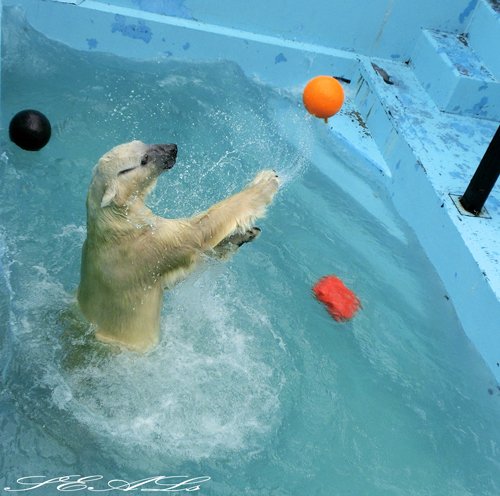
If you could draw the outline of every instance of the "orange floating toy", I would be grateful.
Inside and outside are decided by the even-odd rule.
[[[306,85],[303,92],[303,102],[305,107],[309,113],[317,117],[322,118],[327,122],[329,118],[338,112],[342,107],[344,100],[344,92],[342,87],[338,80],[330,76],[317,76],[309,81]]]
[[[337,276],[328,275],[320,279],[313,287],[313,292],[318,300],[324,303],[332,317],[337,321],[345,321],[352,318],[361,305],[359,300],[352,290],[346,287],[342,281]]]

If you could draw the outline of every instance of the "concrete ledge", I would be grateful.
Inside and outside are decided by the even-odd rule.
[[[500,79],[500,57],[498,53],[498,47],[500,47],[500,12],[494,10],[491,4],[488,0],[479,0],[477,7],[473,14],[467,29],[469,44],[474,49],[497,79]]]
[[[423,29],[411,59],[414,70],[419,80],[441,110],[448,112],[493,120],[500,120],[500,83],[470,47],[465,37],[453,34]]]

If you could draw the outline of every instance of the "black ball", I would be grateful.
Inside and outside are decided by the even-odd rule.
[[[30,151],[38,151],[46,145],[50,139],[51,135],[51,126],[49,121],[45,115],[36,110],[27,109],[21,111],[14,116],[11,121],[9,127],[9,136],[11,140],[22,149]]]

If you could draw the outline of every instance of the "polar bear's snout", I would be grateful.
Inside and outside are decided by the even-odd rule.
[[[154,164],[162,170],[167,170],[172,168],[176,161],[177,153],[177,144],[155,144],[151,145],[148,151],[149,159],[154,162]]]

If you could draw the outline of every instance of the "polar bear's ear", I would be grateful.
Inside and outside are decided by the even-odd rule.
[[[101,203],[101,208],[103,208],[109,206],[116,196],[117,194],[117,186],[116,181],[114,181],[110,183],[112,184],[107,185],[102,198]]]

